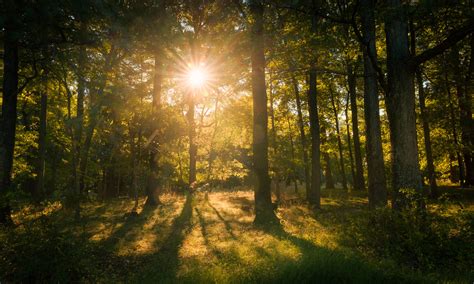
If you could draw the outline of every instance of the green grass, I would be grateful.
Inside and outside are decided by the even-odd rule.
[[[224,283],[275,282],[279,283],[298,282],[346,283],[388,282],[392,283],[409,282],[470,282],[473,275],[467,271],[453,275],[422,267],[415,269],[392,258],[378,255],[357,244],[357,230],[351,228],[368,215],[366,200],[363,196],[351,196],[335,191],[324,193],[321,210],[312,211],[303,203],[285,204],[277,210],[277,214],[281,221],[281,228],[266,229],[253,227],[253,193],[249,191],[232,192],[198,193],[188,196],[168,195],[163,197],[164,205],[157,208],[141,208],[137,218],[127,218],[123,215],[133,207],[133,201],[126,199],[115,200],[104,203],[91,203],[84,205],[82,222],[77,223],[56,204],[47,207],[43,223],[38,230],[50,230],[44,233],[33,232],[27,228],[37,226],[35,221],[41,213],[24,210],[14,217],[25,224],[12,231],[3,230],[0,239],[5,239],[11,245],[24,243],[25,251],[7,253],[6,244],[0,252],[6,265],[0,269],[0,279],[13,281],[37,280],[44,281],[68,279],[68,265],[78,267],[76,280],[82,282],[125,282],[140,283],[173,282]],[[34,269],[23,277],[11,270],[22,270],[37,258],[28,256],[28,251],[33,251],[42,246],[46,263],[51,259],[63,259],[64,276],[54,276],[52,271],[40,276],[36,275]],[[51,235],[57,238],[50,242],[41,241]],[[285,199],[295,197],[286,192]],[[78,241],[70,244],[73,239]]]

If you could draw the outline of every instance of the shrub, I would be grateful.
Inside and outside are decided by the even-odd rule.
[[[408,206],[398,210],[394,210],[387,208],[381,208],[367,213],[352,224],[345,234],[345,240],[363,251],[394,260],[415,269],[426,270],[455,270],[463,272],[470,271],[474,264],[474,216],[472,212],[462,211],[452,216],[440,214],[442,209],[435,212],[430,212],[424,208],[424,202],[420,202],[419,197],[414,196],[412,192],[405,193]]]
[[[61,230],[46,217],[42,217],[28,224],[14,229],[0,228],[0,281],[13,282],[74,282],[97,279],[104,269],[104,264],[114,259],[104,251],[90,243],[86,239]]]

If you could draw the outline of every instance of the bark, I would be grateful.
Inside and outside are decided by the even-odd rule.
[[[348,80],[350,100],[352,119],[352,128],[354,144],[355,170],[354,190],[365,190],[365,181],[363,173],[363,169],[361,149],[360,142],[359,130],[358,119],[358,114],[356,94],[356,78],[355,74],[351,65],[349,63],[348,68]]]
[[[302,113],[301,100],[299,90],[298,83],[296,79],[292,73],[292,82],[294,89],[296,101],[298,120],[298,125],[300,134],[301,144],[303,157],[304,169],[306,190],[308,193],[311,189],[310,188],[309,160],[308,162],[307,146],[306,137],[304,127],[304,122]]]
[[[364,111],[365,125],[367,168],[369,199],[369,207],[373,208],[387,205],[387,183],[385,177],[385,167],[383,157],[380,123],[379,96],[377,86],[378,75],[373,65],[377,66],[377,50],[375,46],[375,16],[374,14],[375,0],[361,0],[360,5],[363,40],[366,47],[362,48],[364,57]]]
[[[48,99],[47,94],[47,90],[45,87],[45,90],[41,91],[40,98],[40,106],[39,127],[38,150],[38,158],[36,172],[37,177],[36,178],[35,199],[38,203],[45,193],[44,185],[45,183],[45,171],[46,149],[46,142],[47,120],[47,103]]]
[[[278,223],[278,220],[274,212],[271,197],[270,179],[268,172],[268,136],[267,129],[268,125],[267,104],[267,97],[265,83],[265,67],[264,44],[263,31],[264,33],[264,20],[263,22],[264,7],[261,1],[257,0],[251,0],[249,4],[252,19],[250,32],[251,36],[251,58],[252,66],[251,70],[253,105],[253,169],[256,177],[255,192],[255,212],[256,216],[254,222],[258,224]]]
[[[5,2],[6,8],[6,17],[4,25],[4,56],[3,61],[4,65],[3,82],[2,113],[2,118],[0,128],[0,206],[0,224],[13,224],[11,217],[11,210],[8,198],[5,194],[10,190],[11,182],[13,161],[15,138],[15,132],[17,116],[18,80],[18,40],[16,35],[17,5],[16,1],[9,0]]]
[[[348,145],[351,173],[352,180],[352,184],[353,186],[356,179],[355,167],[352,149],[351,137],[350,130],[350,122],[348,113],[348,109],[350,104],[349,102],[350,98],[348,93],[348,96],[346,100],[345,113],[346,133]]]
[[[332,89],[330,92],[331,106],[332,104],[333,113],[335,117],[335,122],[337,139],[338,143],[339,158],[341,174],[342,181],[342,185],[345,192],[348,190],[347,184],[347,180],[345,172],[345,166],[343,154],[342,142],[338,117],[338,110],[336,106],[333,91],[332,93]]]
[[[415,101],[414,86],[414,71],[409,64],[410,56],[408,38],[408,23],[405,9],[400,0],[387,0],[389,10],[386,16],[386,21],[385,26],[387,46],[388,90],[386,97],[387,110],[389,121],[391,137],[392,153],[392,166],[394,199],[393,208],[399,208],[404,205],[404,201],[400,193],[400,189],[412,189],[421,193],[422,189],[418,158],[418,150],[416,132]]]
[[[310,123],[311,143],[311,163],[312,167],[311,178],[311,185],[310,190],[307,194],[307,200],[318,209],[320,207],[321,187],[321,181],[320,146],[320,127],[318,115],[317,90],[317,73],[315,68],[311,68],[309,72],[309,83],[308,102]]]
[[[321,202],[321,174],[320,151],[321,142],[320,139],[320,126],[318,114],[317,85],[317,56],[314,56],[309,72],[309,90],[307,94],[310,127],[311,141],[311,182],[310,191],[307,192],[307,199],[310,204],[316,208],[320,208]],[[317,32],[317,18],[315,14],[311,20],[311,31],[315,36]],[[313,38],[311,42],[314,54],[317,54],[317,44]],[[312,1],[313,8],[314,12],[316,9],[317,1]]]
[[[148,156],[149,158],[149,174],[146,186],[146,193],[147,199],[145,205],[148,206],[155,206],[161,203],[159,196],[159,178],[158,180],[159,172],[159,142],[157,140],[156,132],[159,131],[160,123],[161,98],[162,82],[163,75],[162,72],[162,68],[161,53],[157,50],[154,55],[155,62],[154,69],[153,86],[152,109],[152,136],[152,140],[149,146]]]

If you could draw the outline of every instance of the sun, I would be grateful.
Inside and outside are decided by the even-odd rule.
[[[208,79],[208,75],[206,70],[204,68],[200,66],[196,66],[189,69],[187,76],[187,80],[190,85],[194,88],[202,88],[206,83]]]

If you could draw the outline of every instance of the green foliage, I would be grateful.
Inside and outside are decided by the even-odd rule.
[[[0,228],[0,280],[10,282],[26,282],[41,283],[48,282],[52,283],[88,281],[97,280],[100,275],[105,274],[105,271],[114,258],[111,254],[85,239],[62,229],[46,217],[42,217],[33,222],[13,229]]]
[[[415,269],[434,271],[447,270],[463,272],[468,271],[474,264],[474,217],[473,212],[463,211],[451,216],[443,214],[443,210],[431,211],[419,208],[419,198],[409,194],[407,200],[413,206],[408,206],[398,211],[387,208],[381,208],[367,213],[361,218],[351,224],[350,233],[344,238],[347,243],[371,254],[381,257],[385,257]]]

